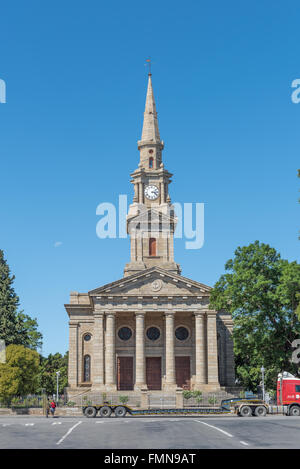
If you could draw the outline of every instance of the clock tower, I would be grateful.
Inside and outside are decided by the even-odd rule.
[[[160,138],[156,108],[153,91],[151,73],[149,74],[143,126],[141,140],[138,141],[138,149],[140,153],[140,161],[138,167],[131,175],[131,182],[134,187],[134,197],[127,216],[127,231],[130,237],[131,247],[130,251],[131,261],[125,266],[124,273],[125,277],[152,267],[157,266],[176,274],[180,274],[180,266],[174,262],[174,233],[177,221],[168,190],[172,175],[165,169],[162,160],[162,152],[165,143]]]

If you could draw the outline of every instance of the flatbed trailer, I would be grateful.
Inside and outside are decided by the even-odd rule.
[[[251,416],[265,416],[269,411],[268,406],[265,402],[260,400],[236,399],[229,399],[222,402],[220,408],[206,408],[202,407],[180,408],[163,408],[141,409],[134,409],[129,406],[121,404],[117,405],[112,405],[108,403],[101,404],[85,405],[80,406],[84,415],[88,418],[94,418],[98,415],[104,418],[108,418],[113,415],[116,417],[124,417],[128,414],[134,416],[161,415],[189,415],[193,414],[208,415],[214,415],[235,414],[242,417]]]

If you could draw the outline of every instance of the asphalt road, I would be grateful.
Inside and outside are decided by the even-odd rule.
[[[235,416],[212,417],[214,416],[186,417],[132,417],[104,419],[100,418],[88,419],[84,417],[66,417],[54,418],[13,416],[15,417],[0,417],[0,449],[35,449],[39,448],[72,449],[195,449],[223,449],[236,448],[240,449],[265,448],[300,448],[300,417],[274,416],[242,418]]]

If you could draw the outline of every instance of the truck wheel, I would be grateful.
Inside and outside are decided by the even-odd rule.
[[[108,406],[104,406],[100,409],[99,413],[101,417],[106,418],[110,417],[111,413],[112,413],[112,409]]]
[[[94,418],[96,415],[97,411],[95,407],[90,406],[88,407],[84,410],[84,415],[88,418]]]
[[[121,406],[117,406],[114,410],[114,413],[116,417],[125,417],[126,413],[127,413],[127,409],[125,407]]]
[[[262,417],[266,416],[266,414],[267,412],[265,407],[263,406],[257,406],[254,411],[254,415],[258,417]]]
[[[297,406],[291,406],[290,410],[289,411],[289,415],[292,416],[300,416],[300,408]]]
[[[242,407],[239,412],[242,417],[247,417],[252,416],[252,412],[251,407],[247,406],[242,406]]]

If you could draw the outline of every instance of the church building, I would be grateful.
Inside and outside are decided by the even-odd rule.
[[[135,193],[127,215],[127,229],[130,239],[130,261],[125,265],[123,278],[104,285],[85,293],[71,292],[70,303],[65,305],[69,318],[69,395],[75,395],[85,390],[106,392],[121,391],[160,391],[172,393],[179,389],[189,390],[216,391],[234,386],[234,365],[231,315],[225,312],[209,309],[210,287],[181,275],[181,269],[174,259],[174,234],[177,219],[171,201],[169,190],[172,174],[165,169],[163,159],[164,142],[160,138],[156,108],[153,92],[151,72],[149,74],[142,135],[138,143],[140,159],[137,169],[130,175]]]

